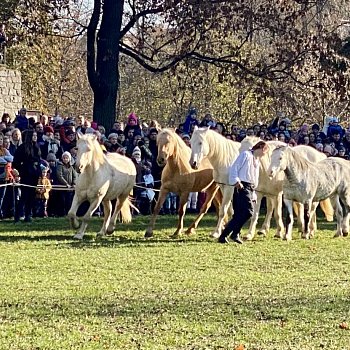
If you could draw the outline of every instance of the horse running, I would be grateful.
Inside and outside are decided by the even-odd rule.
[[[232,211],[231,201],[233,196],[234,187],[229,185],[229,171],[230,167],[236,159],[239,153],[240,143],[227,139],[218,133],[208,128],[195,128],[191,138],[191,158],[190,162],[192,167],[196,169],[201,165],[205,158],[209,160],[214,170],[213,174],[215,182],[219,184],[223,195],[222,204],[220,208],[218,222],[215,230],[212,234],[213,237],[218,238],[221,234],[224,219],[230,207]]]
[[[201,209],[199,214],[195,220],[187,230],[187,234],[194,233],[202,217],[206,213],[214,198],[214,203],[219,206],[221,199],[221,194],[218,190],[219,186],[214,183],[213,178],[213,170],[209,162],[204,162],[198,170],[194,171],[189,165],[191,150],[175,132],[171,129],[163,129],[158,135],[157,139],[158,149],[158,156],[157,161],[159,165],[165,166],[162,172],[160,193],[146,232],[144,237],[152,237],[156,219],[168,193],[173,192],[179,195],[180,200],[178,214],[178,224],[174,236],[181,234],[183,229],[183,223],[188,197],[190,192],[196,192],[205,191],[207,195],[206,200]]]
[[[81,171],[75,188],[75,193],[71,207],[68,214],[71,223],[74,228],[79,228],[79,222],[76,214],[79,207],[85,200],[89,201],[90,205],[85,215],[81,218],[82,222],[79,230],[74,236],[75,239],[82,239],[84,235],[89,220],[102,201],[104,212],[104,219],[102,228],[96,235],[101,236],[114,232],[117,216],[120,211],[123,222],[130,222],[132,218],[130,208],[131,204],[129,200],[129,196],[135,183],[136,173],[136,168],[132,161],[127,157],[114,153],[104,154],[95,136],[78,133],[76,166]],[[112,207],[111,200],[117,199],[115,209],[111,218]]]
[[[283,146],[275,149],[272,153],[271,163],[268,169],[269,176],[274,177],[279,171],[283,171],[285,175],[283,182],[284,201],[288,210],[288,221],[285,239],[292,240],[293,213],[292,200],[304,204],[305,216],[305,228],[304,237],[309,239],[310,233],[310,219],[315,215],[315,211],[319,201],[331,198],[334,202],[336,207],[337,227],[337,231],[335,236],[347,236],[349,231],[350,197],[350,164],[345,160],[338,158],[327,158],[315,164],[310,162],[302,156],[297,153],[293,148],[287,146]]]
[[[268,174],[267,170],[271,161],[271,157],[273,150],[277,147],[286,146],[285,143],[278,141],[267,141],[269,148],[268,153],[260,159],[260,164],[259,183],[257,189],[257,200],[251,220],[250,225],[246,239],[251,241],[254,237],[262,198],[265,196],[267,200],[267,210],[264,222],[258,233],[264,235],[269,231],[272,214],[274,214],[277,227],[275,237],[282,238],[284,230],[282,211],[282,188],[284,177],[284,173],[280,172],[272,178]],[[297,153],[303,156],[311,162],[316,163],[328,157],[322,153],[309,146],[301,145],[293,148]],[[260,140],[257,136],[247,136],[241,143],[240,152],[250,149],[254,144]],[[333,221],[333,209],[329,199],[321,202],[321,208],[325,213],[328,221]],[[304,230],[304,211],[300,204],[293,203],[297,209],[298,219],[302,233]],[[311,236],[316,228],[316,216],[313,217]]]

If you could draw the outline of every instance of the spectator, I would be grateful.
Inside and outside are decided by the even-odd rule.
[[[188,115],[186,117],[183,127],[183,132],[189,134],[191,133],[192,129],[194,126],[198,126],[199,124],[198,120],[196,119],[197,115],[197,112],[195,108],[191,108]]]
[[[62,154],[61,161],[57,166],[57,178],[59,184],[65,186],[70,189],[75,187],[77,176],[77,174],[72,164],[72,158],[71,154],[67,151]],[[72,203],[74,192],[70,190],[66,190],[61,192],[61,216],[67,215]]]
[[[18,170],[21,178],[21,183],[27,185],[35,187],[41,174],[40,168],[41,156],[40,146],[37,143],[37,133],[33,130],[29,129],[23,132],[23,142],[17,149],[14,156],[13,167]],[[31,222],[35,203],[35,188],[23,186],[21,192],[21,200],[24,210],[25,222]]]
[[[15,123],[15,127],[19,129],[21,132],[29,128],[29,123],[28,119],[26,115],[27,111],[26,108],[21,108],[18,115],[16,116]]]
[[[60,214],[60,208],[59,208],[61,200],[61,194],[59,191],[53,190],[50,194],[47,205],[48,216],[59,216]],[[49,166],[49,173],[50,181],[53,186],[55,186],[59,185],[57,174],[57,160],[56,156],[52,153],[48,153],[46,160],[48,162]]]
[[[141,135],[142,132],[137,115],[133,112],[128,117],[127,121],[127,125],[125,126],[124,133],[127,138],[130,138],[130,134],[129,131],[132,130],[133,130],[133,136],[140,135]],[[132,153],[132,150],[131,151]]]
[[[13,161],[13,157],[10,153],[4,146],[4,135],[0,133],[0,186],[0,199],[0,219],[4,218],[3,217],[3,213],[2,208],[3,202],[6,192],[7,186],[4,186],[8,179],[7,168],[7,164],[12,162]]]
[[[39,178],[38,183],[38,187],[36,190],[36,216],[39,217],[47,217],[48,215],[47,211],[47,207],[49,196],[52,186],[50,181],[48,177],[48,172],[50,168],[48,165],[41,164],[40,167],[41,171],[41,175]]]
[[[334,132],[338,132],[339,133],[341,138],[342,138],[344,134],[344,130],[339,124],[339,119],[336,117],[334,117],[330,119],[329,124],[327,131],[327,137],[331,137],[334,133]]]

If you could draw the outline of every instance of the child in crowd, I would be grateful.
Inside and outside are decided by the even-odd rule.
[[[39,178],[38,183],[38,187],[36,190],[36,211],[37,217],[46,217],[48,216],[47,211],[47,207],[49,196],[52,186],[49,178],[48,177],[49,166],[47,166],[41,163],[40,167],[41,171],[41,175]]]
[[[62,155],[62,160],[57,166],[57,178],[60,185],[63,185],[70,189],[73,189],[75,186],[77,177],[77,173],[72,164],[72,157],[70,153],[66,151]],[[61,191],[61,199],[62,203],[61,208],[61,216],[67,215],[68,212],[71,206],[74,194],[73,190],[67,190],[65,191]]]

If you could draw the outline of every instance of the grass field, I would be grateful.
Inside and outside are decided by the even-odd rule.
[[[335,223],[320,223],[322,231],[311,241],[300,240],[295,231],[295,240],[289,243],[268,238],[260,238],[242,245],[218,245],[207,236],[215,224],[215,218],[209,215],[203,220],[196,236],[174,240],[169,238],[175,224],[175,216],[163,216],[158,221],[154,240],[144,240],[143,236],[148,218],[140,216],[135,218],[132,224],[121,226],[115,236],[99,241],[94,241],[94,235],[102,221],[95,217],[83,242],[72,241],[72,233],[65,219],[37,219],[32,224],[0,222],[0,264],[1,268],[0,311],[0,349],[207,349],[337,349],[350,349],[350,333],[346,321],[350,324],[349,257],[350,238],[332,239]]]

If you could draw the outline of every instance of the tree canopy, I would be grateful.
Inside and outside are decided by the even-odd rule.
[[[94,0],[90,10],[84,7],[84,2],[64,0],[6,0],[15,16],[9,22],[17,34],[21,43],[36,45],[44,38],[53,36],[78,43],[79,48],[86,40],[86,55],[80,55],[86,63],[88,80],[93,93],[93,118],[109,128],[119,112],[126,112],[122,105],[117,109],[117,99],[130,109],[140,106],[140,112],[153,109],[141,105],[154,103],[154,96],[166,91],[163,101],[171,104],[172,108],[158,106],[157,114],[151,117],[169,119],[184,112],[184,108],[192,103],[200,104],[201,109],[220,111],[222,120],[242,119],[248,114],[263,119],[265,114],[282,111],[301,118],[319,118],[328,113],[344,113],[348,112],[349,90],[349,2],[344,0],[256,0],[252,1],[236,0],[131,0],[127,2],[116,0]],[[138,73],[134,78],[127,75],[131,72]],[[127,92],[132,99],[131,104],[128,100]],[[143,69],[137,68],[133,62],[137,63]],[[167,115],[159,115],[163,110]]]

